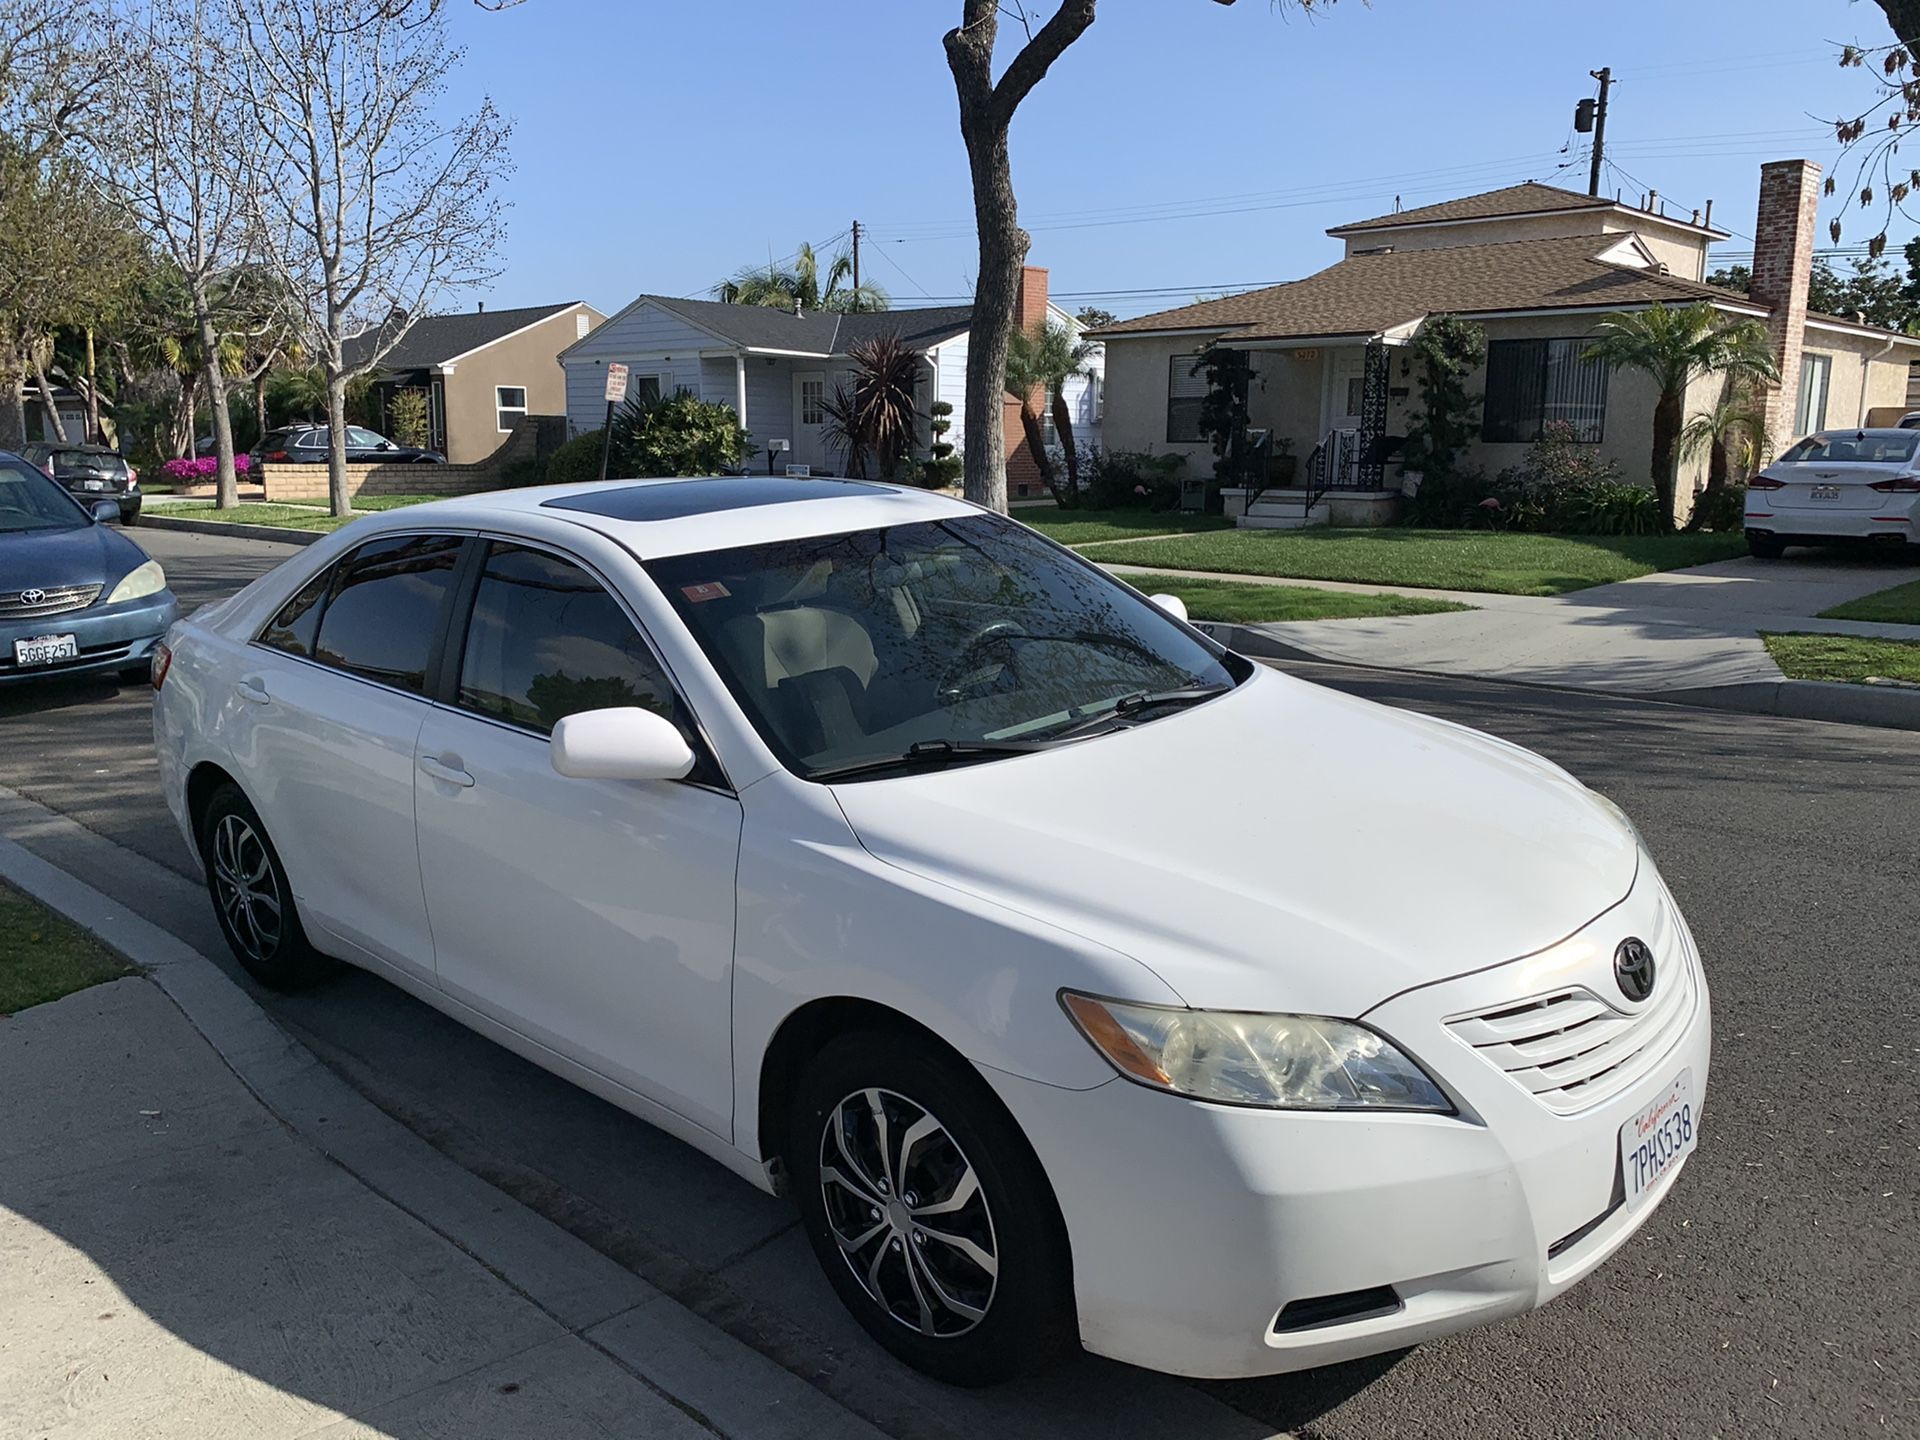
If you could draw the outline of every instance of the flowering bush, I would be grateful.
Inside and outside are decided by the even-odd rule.
[[[167,482],[179,485],[188,485],[212,481],[217,475],[217,457],[205,456],[194,459],[175,459],[164,462],[160,468],[160,477]],[[250,457],[245,453],[236,453],[234,460],[236,475],[246,475],[250,468]]]

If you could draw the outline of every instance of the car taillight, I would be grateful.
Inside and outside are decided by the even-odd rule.
[[[1869,488],[1878,492],[1920,492],[1920,476],[1902,475],[1885,480],[1870,483]]]
[[[288,453],[283,450],[279,450],[265,453],[263,459],[270,462],[286,462],[289,458]]]
[[[1749,481],[1748,488],[1752,490],[1772,491],[1784,488],[1788,482],[1765,474],[1756,476]]]
[[[157,692],[162,688],[173,658],[169,647],[163,642],[157,642],[151,654],[150,682],[153,689]]]

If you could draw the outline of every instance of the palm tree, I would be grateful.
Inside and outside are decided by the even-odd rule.
[[[1675,309],[1656,303],[1643,312],[1614,314],[1599,322],[1600,335],[1584,352],[1586,358],[1605,361],[1613,367],[1639,370],[1651,376],[1660,390],[1653,417],[1650,475],[1658,501],[1662,530],[1671,530],[1687,388],[1700,374],[1721,373],[1734,383],[1750,381],[1776,382],[1779,377],[1765,326],[1750,318],[1728,319],[1710,303],[1700,302]]]
[[[1713,512],[1709,500],[1728,489],[1735,474],[1745,475],[1756,467],[1769,446],[1770,436],[1763,402],[1747,384],[1729,381],[1712,407],[1691,417],[1681,432],[1680,447],[1683,458],[1696,459],[1704,453],[1708,458],[1707,484],[1698,501],[1688,528],[1692,528],[1699,517]]]
[[[789,269],[770,262],[765,267],[750,267],[714,287],[714,295],[723,302],[789,310],[798,306],[801,310],[840,313],[871,313],[890,309],[890,298],[883,288],[866,280],[856,287],[852,282],[852,258],[843,250],[822,267],[821,260],[810,244],[802,243]]]
[[[1080,341],[1073,328],[1043,317],[1030,331],[1016,331],[1010,339],[1007,390],[1022,400],[1022,423],[1030,446],[1040,460],[1043,477],[1064,507],[1076,504],[1080,490],[1079,463],[1070,410],[1063,393],[1067,381],[1086,372],[1086,361],[1096,347]],[[1038,394],[1044,396],[1055,425],[1067,472],[1064,491],[1055,488],[1051,470],[1051,456],[1043,454],[1044,433],[1037,412],[1029,423],[1029,403]]]
[[[855,342],[846,351],[856,370],[852,385],[841,385],[822,404],[827,417],[827,439],[843,451],[848,474],[863,476],[867,456],[875,458],[882,479],[891,480],[913,447],[919,420],[917,392],[922,373],[920,354],[892,332]]]

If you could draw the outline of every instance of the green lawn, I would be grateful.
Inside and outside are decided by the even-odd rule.
[[[1920,580],[1862,597],[1822,612],[1820,618],[1920,625]]]
[[[1086,557],[1103,562],[1166,568],[1525,595],[1550,596],[1655,572],[1707,563],[1746,553],[1742,535],[1686,534],[1646,537],[1555,536],[1477,531],[1444,531],[1392,528],[1348,529],[1317,528],[1297,531],[1245,530],[1083,548]]]
[[[1189,515],[1176,512],[1153,513],[1142,510],[1061,509],[1036,506],[1013,509],[1010,517],[1043,532],[1061,544],[1077,545],[1150,536],[1215,531],[1232,528],[1232,520],[1219,515]]]
[[[342,519],[328,514],[324,508],[250,502],[223,511],[210,501],[155,507],[152,516],[215,520],[227,523],[269,526],[318,531],[331,531],[360,516],[445,498],[439,495],[424,494],[399,496],[361,496],[355,500],[355,515]]]
[[[13,888],[0,883],[0,1017],[99,983],[135,973],[130,965],[75,926]]]
[[[1862,683],[1870,678],[1899,680],[1920,683],[1920,641],[1889,640],[1807,633],[1762,634],[1770,655],[1788,678]]]
[[[1472,609],[1456,602],[1398,595],[1373,595],[1324,590],[1305,586],[1233,582],[1155,574],[1126,574],[1115,576],[1147,594],[1172,593],[1185,601],[1192,619],[1244,623],[1417,615]]]

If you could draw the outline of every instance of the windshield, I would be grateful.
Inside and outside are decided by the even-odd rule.
[[[1892,433],[1857,431],[1813,436],[1801,440],[1780,457],[1780,463],[1830,463],[1839,462],[1900,464],[1911,460],[1920,441],[1920,431]]]
[[[976,758],[998,745],[1065,743],[1103,725],[1146,723],[1246,678],[1243,665],[1168,618],[1137,592],[1016,524],[984,515],[653,560],[646,565],[762,736],[787,767],[808,778],[907,756],[913,747]]]
[[[93,523],[90,516],[75,503],[64,490],[38,471],[12,460],[0,460],[0,533],[28,531],[77,529]]]
[[[114,452],[98,450],[72,449],[53,451],[51,458],[56,475],[74,472],[110,474],[121,474],[125,468],[124,458]]]

